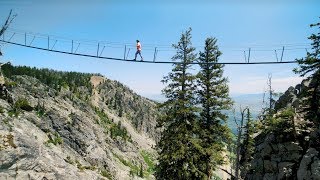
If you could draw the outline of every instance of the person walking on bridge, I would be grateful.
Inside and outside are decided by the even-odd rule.
[[[136,51],[134,60],[136,60],[138,53],[140,55],[141,59],[142,62],[143,60],[143,58],[141,54],[141,45],[139,40],[136,40],[137,44],[136,45],[137,51]]]

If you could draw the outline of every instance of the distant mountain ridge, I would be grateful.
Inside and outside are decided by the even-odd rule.
[[[235,117],[234,117],[233,110],[232,109],[225,112],[228,114],[229,118],[227,123],[232,132],[236,134],[236,123],[235,125],[234,118],[236,118],[237,120],[241,120],[240,107],[244,108],[249,106],[251,113],[253,119],[257,119],[257,118],[263,107],[263,93],[258,93],[260,94],[247,94],[237,95],[231,96],[231,97],[234,102],[233,109],[235,109]],[[153,95],[147,96],[151,99],[158,102],[164,102],[166,98],[159,94],[160,95]]]

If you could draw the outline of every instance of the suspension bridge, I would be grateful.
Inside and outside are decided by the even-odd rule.
[[[60,37],[52,35],[48,35],[37,33],[25,32],[22,30],[12,29],[10,28],[1,34],[0,41],[3,44],[9,44],[29,48],[46,51],[65,54],[85,57],[102,59],[114,61],[121,61],[139,63],[169,64],[181,64],[184,62],[168,61],[160,61],[157,56],[159,51],[174,51],[174,49],[169,49],[169,46],[155,47],[152,48],[153,57],[152,60],[136,61],[127,58],[131,49],[135,49],[133,45],[117,43],[99,41],[81,40],[75,40],[63,37]],[[243,51],[244,57],[242,61],[234,62],[212,62],[207,64],[247,65],[254,64],[281,64],[296,63],[296,60],[288,61],[283,61],[284,51],[297,50],[302,49],[307,51],[307,48],[305,44],[301,45],[288,45],[287,49],[284,45],[281,49],[253,50],[249,48]],[[263,61],[251,60],[251,56],[253,51],[274,51],[275,56],[273,61]],[[107,47],[112,48],[123,49],[123,58],[104,56],[104,51]],[[81,46],[90,46],[91,52],[80,51]],[[206,64],[196,60],[187,64]],[[61,47],[56,47],[59,43],[65,45]],[[150,46],[147,46],[147,50],[151,50]],[[35,41],[39,42],[36,45]]]

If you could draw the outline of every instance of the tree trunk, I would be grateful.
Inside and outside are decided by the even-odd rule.
[[[238,128],[237,146],[236,155],[236,164],[235,175],[236,179],[239,179],[239,175],[240,161],[240,146],[241,142],[242,130],[244,118],[244,113],[247,108],[246,108],[243,110],[240,109],[241,113],[241,119],[240,126]]]

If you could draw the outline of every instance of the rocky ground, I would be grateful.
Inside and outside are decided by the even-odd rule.
[[[84,90],[78,95],[71,93],[67,87],[59,92],[50,88],[36,79],[25,76],[17,76],[9,81],[16,83],[9,91],[9,97],[0,99],[0,179],[129,179],[138,179],[142,168],[143,178],[153,179],[151,172],[155,154],[153,148],[157,134],[155,127],[155,103],[133,93],[124,86],[119,88],[118,83],[97,76],[91,79],[94,89],[92,93],[85,97],[89,93]],[[119,108],[110,108],[110,102],[114,100],[117,92],[123,92],[117,100],[122,104],[131,104],[131,106],[122,106],[119,112]],[[20,106],[16,102],[22,99],[26,99],[30,107]],[[126,134],[114,135],[114,128],[121,127],[121,133],[125,128]],[[142,116],[137,115],[134,105],[138,109],[143,109]]]

